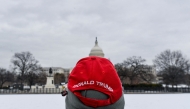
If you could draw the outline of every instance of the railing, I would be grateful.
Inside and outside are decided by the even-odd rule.
[[[126,93],[190,93],[190,88],[127,88],[123,91]]]
[[[34,89],[26,90],[12,89],[11,90],[7,89],[0,89],[0,94],[61,94],[62,89],[58,88],[45,88],[43,89]]]
[[[127,88],[123,91],[127,94],[128,93],[141,93],[139,94],[144,93],[150,94],[153,93],[190,93],[190,88]],[[12,90],[6,89],[0,89],[0,94],[61,94],[62,90],[61,88],[41,88],[39,89],[34,89],[26,90],[10,89]]]

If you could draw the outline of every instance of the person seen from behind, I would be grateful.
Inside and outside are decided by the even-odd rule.
[[[68,80],[68,88],[67,90],[68,92],[66,96],[65,103],[66,109],[124,109],[125,104],[123,91],[122,89],[122,85],[117,73],[113,65],[108,59],[100,57],[94,56],[90,56],[80,59],[76,64],[76,65],[70,74]]]

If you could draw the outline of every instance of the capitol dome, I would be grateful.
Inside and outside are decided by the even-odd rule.
[[[95,56],[104,57],[104,55],[103,51],[98,45],[97,36],[96,38],[95,45],[91,50],[89,56]]]

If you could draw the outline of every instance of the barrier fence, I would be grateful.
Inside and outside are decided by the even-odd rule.
[[[178,93],[176,92],[181,93],[190,93],[190,88],[144,88],[140,87],[142,88],[127,88],[123,91],[126,93]],[[0,94],[61,94],[62,90],[61,88],[45,88],[43,89],[33,89],[27,90],[11,89],[13,90],[7,89],[0,89]]]
[[[125,89],[125,93],[190,93],[190,88],[171,88],[165,87],[167,88],[127,88]]]
[[[46,88],[42,89],[34,89],[26,90],[12,89],[13,90],[5,89],[0,89],[0,94],[61,94],[62,90],[63,89],[57,88]]]

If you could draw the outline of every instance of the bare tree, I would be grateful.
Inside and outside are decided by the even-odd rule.
[[[154,68],[152,67],[147,65],[143,65],[143,69],[140,70],[141,74],[140,72],[140,78],[144,81],[148,83],[150,83],[156,79],[156,75],[154,75],[152,69]]]
[[[148,82],[150,82],[152,79],[149,71],[149,67],[143,63],[146,61],[146,60],[140,57],[132,56],[134,57],[126,58],[128,59],[123,62],[123,66],[125,66],[125,68],[128,68],[127,76],[130,80],[130,84],[133,84],[134,80],[138,80],[139,78],[144,80]]]
[[[158,71],[159,71],[163,78],[164,83],[169,84],[171,84],[173,88],[173,85],[177,85],[177,84],[182,83],[184,79],[184,75],[188,72],[189,72],[189,66],[190,68],[189,60],[184,57],[180,51],[176,51],[164,50],[166,51],[162,52],[158,55],[156,57],[153,61],[156,66]]]
[[[46,84],[47,78],[47,74],[45,72],[41,71],[42,72],[38,73],[38,77],[37,82],[39,85],[42,85]]]
[[[1,68],[0,69],[0,88],[2,88],[3,84],[6,82],[10,82],[14,81],[14,76],[11,72],[6,70],[7,69]]]
[[[36,82],[37,84],[38,76],[37,72],[28,72],[28,73],[23,76],[26,78],[26,81],[30,87],[33,85],[35,85]]]
[[[12,59],[12,62],[14,66],[15,72],[19,73],[18,74],[19,79],[21,83],[21,85],[24,81],[29,83],[30,87],[33,84],[32,79],[34,79],[34,74],[37,73],[38,73],[38,69],[40,68],[40,64],[39,66],[38,62],[30,52],[23,52],[19,53],[15,53]]]
[[[123,80],[127,78],[127,75],[129,71],[127,67],[122,64],[124,63],[117,63],[116,65],[115,63],[115,68],[120,78],[121,82],[123,82]]]
[[[190,89],[190,74],[186,74],[185,77],[185,82],[188,86]]]

